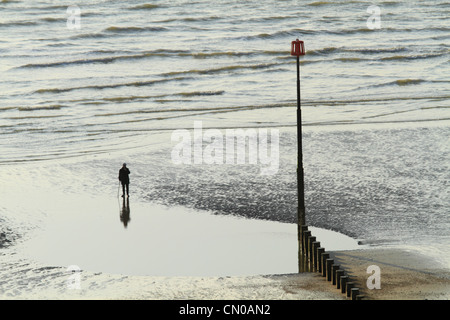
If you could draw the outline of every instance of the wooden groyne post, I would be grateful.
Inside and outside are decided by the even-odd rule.
[[[366,298],[360,294],[360,289],[356,287],[356,283],[346,274],[339,264],[337,264],[329,252],[326,252],[325,248],[321,247],[321,244],[308,228],[306,225],[301,225],[301,234],[299,256],[299,272],[317,272],[327,281],[331,283],[337,290],[352,300],[360,300]]]
[[[321,273],[329,281],[344,293],[346,292],[348,297],[355,299],[360,296],[359,289],[350,287],[353,283],[348,280],[348,276],[344,276],[344,271],[337,265],[334,264],[334,260],[330,257],[330,254],[325,252],[325,249],[320,247],[320,243],[311,233],[306,225],[305,210],[304,170],[303,165],[302,142],[302,126],[301,103],[300,80],[300,56],[305,55],[305,51],[304,42],[297,39],[291,42],[291,56],[296,56],[297,74],[297,148],[298,153],[297,156],[298,160],[297,169],[297,188],[298,198],[297,221],[299,272],[314,271]]]

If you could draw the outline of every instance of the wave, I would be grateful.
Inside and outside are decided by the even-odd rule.
[[[188,22],[204,22],[215,21],[223,19],[222,17],[216,16],[210,16],[206,17],[193,17],[183,18],[179,21]]]
[[[397,5],[400,3],[397,1],[381,1],[380,4],[383,5]]]
[[[430,81],[422,79],[411,79],[407,78],[409,79],[399,79],[397,80],[379,84],[377,84],[370,87],[375,87],[394,86],[403,86],[416,85],[424,83],[428,83],[437,82],[430,80]]]
[[[294,19],[298,19],[298,16],[293,15],[290,15],[286,16],[277,16],[261,17],[251,18],[247,20],[244,21],[246,22],[259,22],[272,21],[276,21]],[[239,23],[241,23],[240,21]]]
[[[123,87],[134,87],[149,86],[170,81],[179,81],[188,79],[191,77],[183,76],[181,77],[177,77],[145,81],[128,82],[124,83],[99,85],[90,85],[77,87],[61,88],[51,88],[39,89],[33,92],[38,94],[49,93],[59,93],[80,90],[94,90],[111,89]],[[169,72],[161,75],[168,77],[183,75],[190,75],[195,74],[206,75],[239,70],[246,70],[267,69],[281,64],[279,63],[266,63],[268,64],[248,65],[236,65],[204,70],[193,70]],[[428,81],[421,79],[401,79],[391,82],[374,85],[377,87],[390,85],[407,86],[405,85],[419,84],[425,82],[443,82],[441,81]],[[220,93],[222,91],[217,91],[216,94]],[[204,92],[203,95],[207,95]]]
[[[315,6],[313,7],[328,5],[334,4],[333,2],[323,1],[315,1],[317,2],[313,2],[306,5],[311,6]]]
[[[173,56],[184,57],[191,57],[197,59],[201,59],[221,57],[237,57],[263,55],[286,55],[288,51],[279,51],[243,52],[235,52],[231,51],[227,52],[194,52],[174,50],[167,50],[162,49],[158,50],[127,55],[110,56],[106,57],[92,58],[81,59],[66,61],[61,61],[45,63],[33,63],[20,66],[15,68],[42,68],[63,66],[84,64],[97,63],[105,63],[103,64],[111,63],[122,60],[132,60],[149,58],[154,57],[169,57]],[[114,53],[114,51],[108,50],[90,52],[86,54],[95,54]]]
[[[379,48],[364,48],[358,49],[342,47],[326,47],[321,49],[309,50],[305,53],[309,56],[323,56],[339,54],[354,54],[368,56],[374,55],[373,60],[388,61],[393,61],[429,59],[442,57],[448,55],[448,50],[442,50],[439,52],[435,52],[420,54],[413,54],[408,52],[412,49],[405,47]],[[352,57],[341,57],[333,59],[339,61],[366,61],[366,59],[350,56]],[[380,54],[385,55],[392,53],[406,53],[402,54],[392,55],[379,57]]]
[[[289,37],[297,37],[307,35],[339,35],[346,36],[356,34],[363,34],[377,32],[376,30],[379,32],[397,32],[401,33],[406,32],[435,32],[437,31],[448,32],[450,28],[444,27],[440,27],[420,28],[416,29],[406,28],[383,28],[379,30],[375,28],[375,30],[365,27],[359,28],[353,28],[331,29],[311,29],[293,28],[295,29],[277,31],[272,33],[262,33],[254,35],[242,36],[233,39],[244,40],[258,40],[277,39]],[[374,53],[369,51],[366,53]]]
[[[61,22],[65,22],[66,20],[64,17],[62,18],[45,17],[37,20],[29,21],[30,20],[14,21],[4,22],[0,23],[0,27],[7,27],[26,26],[34,26],[38,25],[42,23],[50,23]]]
[[[38,25],[38,22],[34,21],[9,21],[11,22],[6,22],[0,23],[0,27],[9,27],[26,26],[33,26]]]
[[[64,42],[51,43],[47,44],[47,47],[53,48],[64,47],[74,47],[78,46],[74,43],[72,42],[62,41]]]
[[[65,21],[65,19],[64,18],[60,18],[46,17],[48,18],[44,18],[40,19],[40,21],[53,23],[54,22],[58,22]]]
[[[224,18],[222,17],[214,15],[212,16],[195,17],[177,18],[172,18],[161,20],[155,21],[155,23],[162,23],[181,22],[207,22],[221,20]]]
[[[130,10],[151,10],[156,9],[161,7],[160,5],[154,4],[141,4],[143,5],[138,5],[133,7],[127,8]]]
[[[163,27],[122,27],[112,26],[105,29],[101,32],[93,33],[77,34],[69,38],[72,39],[94,39],[110,37],[112,33],[117,35],[122,34],[134,33],[149,32],[160,32],[168,30]]]
[[[256,40],[260,39],[264,40],[271,39],[276,39],[288,37],[298,37],[306,35],[317,35],[321,34],[336,35],[344,35],[373,32],[373,30],[366,28],[362,28],[342,29],[338,30],[322,29],[315,29],[317,30],[296,28],[295,29],[273,32],[275,33],[260,33],[260,34],[241,37],[238,39],[249,40]]]
[[[47,115],[35,115],[13,116],[4,118],[4,119],[13,120],[22,120],[37,119],[41,119],[58,118],[65,117],[65,115],[51,115],[45,114]],[[38,129],[30,129],[32,130],[36,130],[40,131],[45,130],[40,128]],[[23,124],[20,124],[13,127],[23,126]],[[20,130],[22,129],[18,129],[16,130]]]
[[[30,111],[47,110],[59,110],[62,108],[69,107],[65,105],[50,105],[48,106],[42,106],[24,107],[18,107],[17,110],[22,111]]]
[[[319,122],[313,122],[301,124],[304,126],[323,126],[346,125],[357,125],[380,124],[395,124],[400,123],[398,124],[413,123],[434,122],[449,121],[450,118],[430,118],[416,119],[394,120],[375,120],[369,121],[364,119],[360,120],[338,120],[332,121],[334,120]],[[296,124],[291,125],[283,125],[286,126],[296,126]]]
[[[154,98],[151,96],[127,96],[123,97],[123,96],[121,97],[116,97],[106,98],[102,99],[102,100],[110,102],[120,103],[134,101],[140,101],[145,100],[150,98]],[[91,104],[89,103],[93,101],[87,101],[86,104]]]
[[[355,99],[333,100],[320,100],[302,101],[302,105],[318,106],[323,105],[329,106],[336,105],[342,105],[361,104],[383,102],[402,101],[406,101],[413,100],[411,101],[430,100],[446,100],[450,98],[447,94],[443,96],[430,96],[396,97],[392,97],[370,98]]]
[[[16,67],[17,68],[47,68],[65,66],[91,64],[106,64],[113,63],[117,61],[136,60],[157,57],[190,57],[196,59],[202,59],[228,57],[272,56],[282,59],[292,59],[288,51],[258,51],[240,52],[236,51],[214,52],[196,52],[173,50],[167,50],[161,49],[158,50],[133,54],[81,59],[65,61],[60,61],[44,63],[32,63]],[[260,69],[272,66],[272,64],[262,64],[264,65],[236,66],[231,66],[208,70],[196,70],[171,73],[173,74],[188,73],[211,73],[241,68]],[[308,51],[306,55],[317,56],[324,55],[335,52],[365,52],[365,50],[349,50],[332,47]],[[97,54],[102,54],[115,53],[111,50],[102,50],[85,53],[86,55]],[[342,61],[356,61],[365,59],[350,57],[343,57],[335,59]],[[301,63],[305,63],[322,62],[320,61],[306,61],[302,60]],[[385,52],[393,52],[397,49],[385,50]]]
[[[213,74],[238,70],[250,70],[265,69],[280,65],[280,63],[262,63],[264,64],[246,65],[233,65],[216,68],[200,70],[195,69],[191,70],[183,71],[177,71],[161,74],[164,76],[171,76],[185,74],[195,74],[204,75]]]
[[[343,50],[342,48],[332,47],[325,47],[325,48],[313,50],[308,50],[307,54],[310,55],[325,55],[337,52],[341,52]]]
[[[434,80],[416,79],[412,79],[409,78],[405,79],[400,79],[388,82],[376,84],[357,88],[360,89],[375,88],[391,86],[399,86],[401,87],[418,85],[426,83],[449,83],[450,81],[442,80]],[[432,99],[434,100],[443,98],[447,99],[449,98],[448,96],[440,97],[439,96],[435,97],[429,96],[424,97],[420,98],[414,97],[410,99]],[[394,98],[397,100],[405,100],[405,98]],[[381,101],[383,100],[378,100]]]
[[[120,112],[98,114],[94,115],[100,117],[117,116],[135,114],[169,113],[176,113],[197,112],[208,113],[231,112],[257,109],[280,108],[295,107],[297,102],[283,101],[285,102],[257,105],[246,105],[238,106],[216,107],[181,108],[171,109],[145,109],[131,110]],[[437,100],[447,100],[450,96],[428,96],[424,97],[396,97],[374,98],[353,99],[341,100],[310,100],[302,101],[302,105],[311,107],[326,106],[330,106],[359,104],[368,104],[380,102],[404,101]],[[189,96],[215,94],[223,94],[223,90],[216,92],[203,92],[181,93],[158,96],[136,96],[112,98],[106,98],[102,99],[111,101],[115,100],[122,101],[149,98],[176,96]]]
[[[262,33],[254,35],[246,36],[242,36],[237,39],[248,40],[256,40],[260,39],[264,40],[281,38],[286,37],[299,37],[299,35],[313,35],[318,33],[318,31],[314,30],[304,29],[300,29],[296,28],[296,29],[287,30],[283,31],[279,31],[272,33]]]
[[[49,6],[33,7],[33,9],[35,9],[50,10],[60,9],[64,10],[65,13],[69,5],[65,4],[63,6],[63,4],[61,5],[53,5]]]
[[[128,33],[145,32],[152,31],[150,32],[155,32],[166,31],[167,29],[163,27],[120,27],[112,26],[105,29],[104,28],[104,32],[117,33]]]
[[[333,61],[348,62],[352,62],[367,61],[367,59],[365,59],[354,57],[343,57],[339,58],[333,59]]]
[[[104,85],[92,85],[76,87],[62,88],[53,88],[39,89],[33,92],[38,94],[47,93],[59,93],[72,91],[79,90],[91,90],[112,89],[122,87],[132,87],[151,86],[160,83],[171,81],[176,81],[185,80],[187,77],[177,77],[179,78],[165,79],[142,81],[130,82],[114,84]]]
[[[387,61],[404,60],[419,60],[424,59],[435,58],[443,56],[447,56],[448,52],[443,52],[441,53],[433,53],[414,55],[398,55],[386,57],[381,58],[381,60]]]
[[[179,55],[186,56],[191,56],[194,58],[201,59],[215,57],[222,57],[226,56],[231,57],[238,57],[256,55],[258,54],[255,52],[240,52],[228,51],[226,52],[205,52],[191,53],[185,54],[187,53],[182,53]]]
[[[107,124],[133,123],[181,118],[188,116],[194,116],[209,114],[215,114],[235,112],[245,111],[257,109],[277,108],[290,107],[294,107],[297,103],[282,103],[278,104],[254,105],[231,107],[198,108],[182,109],[142,110],[136,110],[119,113],[97,114],[93,116],[100,117],[108,117],[128,115],[139,114],[147,114],[170,113],[166,116],[157,115],[153,117],[139,118],[141,119],[120,120],[116,122],[110,122]],[[315,122],[310,122],[304,123],[304,126],[324,126],[335,125],[358,124],[370,124],[393,123],[423,122],[438,121],[448,121],[450,118],[430,118],[422,119],[390,120],[369,120],[378,116],[367,117],[356,120],[334,120]],[[274,127],[296,126],[296,124],[279,123],[271,125]],[[167,130],[165,129],[155,129],[157,128],[144,129],[140,128],[135,131],[154,131]],[[332,101],[328,101],[323,104],[325,105],[328,103],[332,103]],[[413,110],[409,110],[404,112],[415,111]],[[361,102],[354,101],[354,103],[359,103]],[[403,113],[401,111],[397,113]],[[379,115],[380,117],[385,115]]]
[[[110,63],[115,61],[116,60],[120,59],[120,57],[108,57],[104,58],[84,59],[69,61],[52,62],[48,63],[41,63],[27,64],[16,68],[45,68],[62,66],[75,65],[87,64],[94,63]]]
[[[400,80],[396,80],[394,83],[399,86],[414,85],[422,83],[427,81],[421,79],[404,79]],[[387,83],[390,84],[392,84],[391,83]]]
[[[408,48],[404,47],[394,47],[392,48],[377,48],[357,49],[348,49],[345,51],[350,52],[351,52],[363,54],[370,54],[387,53],[391,53],[404,52],[409,50]]]
[[[206,96],[221,95],[225,93],[225,91],[222,90],[218,91],[204,91],[184,92],[172,94],[168,94],[149,96],[129,96],[111,97],[100,99],[104,101],[119,103],[134,101],[141,101],[149,99],[169,97],[172,96],[193,97],[198,96]],[[89,104],[96,101],[88,100],[73,100],[70,102],[84,102]]]
[[[196,114],[217,113],[231,112],[249,110],[255,109],[274,108],[282,107],[287,106],[292,106],[295,104],[284,104],[279,104],[255,105],[236,106],[230,107],[207,107],[175,109],[149,109],[141,110],[143,109],[136,110],[113,113],[96,114],[95,117],[123,116],[122,115],[144,114],[163,113],[175,113],[178,115],[163,117],[165,118],[159,117],[150,119],[146,119],[130,120],[130,122],[138,122],[150,120],[161,119],[166,119],[180,117],[185,116],[187,111],[188,113],[196,112]],[[179,115],[180,112],[183,115]]]
[[[102,63],[106,64],[121,60],[132,60],[160,56],[164,57],[174,55],[190,55],[190,54],[177,51],[155,50],[157,51],[146,52],[138,54],[126,55],[114,56],[95,58],[90,58],[82,59],[67,61],[63,61],[44,63],[36,63],[28,64],[21,66],[16,68],[42,68],[63,66],[72,65],[86,64],[97,63]],[[114,51],[97,51],[95,52],[90,52],[94,54],[112,52]]]
[[[85,33],[83,34],[77,34],[73,36],[72,36],[68,39],[97,39],[107,37],[107,35],[103,33]]]
[[[42,110],[60,110],[60,109],[68,107],[67,105],[45,105],[39,106],[14,106],[0,107],[0,111],[16,110],[24,112],[30,112]]]
[[[153,51],[127,55],[110,56],[95,58],[89,58],[65,61],[61,61],[42,63],[32,63],[16,67],[16,69],[31,68],[47,68],[65,66],[76,65],[93,64],[97,63],[106,64],[124,60],[135,60],[156,57],[169,57],[173,56],[184,57],[191,57],[195,59],[203,59],[212,58],[229,57],[262,56],[278,56],[281,58],[288,56],[288,51],[263,51],[241,52],[236,52],[232,51],[226,52],[195,52],[171,50],[166,50],[162,49]],[[106,51],[96,51],[87,53],[87,55],[94,54],[112,53],[115,51],[108,50]],[[257,66],[253,68],[259,68]]]
[[[337,53],[352,53],[368,55],[374,54],[385,53],[395,53],[408,51],[409,49],[405,47],[380,48],[357,48],[337,47],[327,47],[319,49],[314,50],[310,50],[306,53],[309,55],[321,55],[319,56]]]
[[[195,52],[176,50],[169,50],[159,49],[159,50],[144,52],[135,54],[112,56],[93,58],[89,58],[65,61],[60,61],[44,63],[32,63],[16,67],[17,68],[46,68],[64,66],[90,64],[100,63],[105,64],[112,63],[117,61],[126,60],[134,60],[155,57],[169,57],[173,56],[184,57],[191,57],[196,59],[200,59],[226,57],[232,57],[255,56],[259,55],[270,56],[283,56],[287,55],[288,51],[267,51],[237,52],[233,51],[219,52]],[[110,50],[98,50],[96,51],[88,52],[87,55],[96,54],[104,54],[113,53],[116,51]]]
[[[190,92],[186,92],[178,93],[177,95],[185,97],[203,96],[222,95],[225,91],[221,90],[223,91],[203,91],[205,92],[200,91]]]
[[[17,109],[17,107],[11,106],[6,106],[4,107],[0,107],[0,111],[5,111]]]
[[[312,2],[306,5],[309,6],[316,7],[332,5],[340,5],[351,4],[355,4],[366,3],[362,1],[353,0],[351,1],[332,1],[334,2],[326,1],[318,1]]]

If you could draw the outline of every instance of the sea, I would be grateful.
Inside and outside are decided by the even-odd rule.
[[[218,215],[295,224],[297,220],[297,175],[298,161],[296,57],[291,55],[291,42],[298,39],[304,42],[305,55],[300,56],[301,119],[302,163],[304,170],[306,222],[309,226],[335,231],[372,247],[401,246],[421,250],[450,267],[450,59],[450,4],[443,0],[418,1],[298,0],[136,1],[122,0],[59,1],[1,0],[0,5],[0,237],[1,250],[12,248],[46,222],[46,206],[33,196],[33,190],[57,190],[63,193],[110,197],[115,204],[119,193],[117,175],[122,163],[126,162],[131,171],[131,201],[190,208]],[[261,174],[262,163],[176,163],[173,158],[174,132],[194,133],[199,124],[206,131],[224,135],[230,129],[276,132],[279,138],[268,141],[277,156],[277,169],[270,174]]]

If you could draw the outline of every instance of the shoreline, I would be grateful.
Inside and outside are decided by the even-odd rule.
[[[13,267],[6,284],[2,285],[1,299],[60,299],[101,300],[105,299],[132,300],[343,300],[349,299],[319,273],[280,272],[262,274],[232,275],[161,275],[136,275],[81,268],[79,272],[70,272],[68,266],[62,267],[60,263],[46,263],[39,261],[42,257],[36,252],[33,260],[28,253],[16,251],[24,249],[23,243],[3,249],[2,254],[6,268]],[[450,271],[421,253],[399,248],[361,247],[357,249],[327,250],[335,260],[355,281],[361,292],[368,300],[420,300],[429,299],[446,300],[450,299]],[[365,283],[370,274],[366,272],[368,265],[378,265],[381,270],[381,290],[368,290]],[[221,235],[214,232],[214,221],[219,221],[221,227],[227,228],[223,221],[236,219],[234,217],[208,216],[200,216],[213,230],[209,235],[209,242]],[[311,227],[319,241],[326,240],[325,247],[340,237],[338,233]],[[285,224],[263,221],[250,221],[240,218],[238,223],[259,225],[259,231],[264,231],[260,227],[268,223],[272,228],[275,224],[285,229]],[[266,238],[269,234],[271,240],[280,239],[279,234],[262,232]],[[290,242],[295,241],[296,234],[294,232],[286,237]],[[53,215],[50,223],[59,226]],[[114,217],[115,223],[121,227],[118,217]],[[75,285],[78,278],[79,288],[69,287]],[[290,230],[295,230],[297,226],[288,226]],[[138,207],[134,206],[135,212],[138,217]],[[61,234],[65,234],[69,229],[63,229]],[[35,246],[40,241],[33,238]],[[93,204],[84,199],[88,206]],[[324,239],[326,235],[331,236],[328,240]],[[180,211],[175,214],[180,219]],[[158,219],[169,218],[162,215]],[[189,212],[190,218],[194,212]],[[25,243],[31,243],[29,238]],[[82,245],[79,250],[84,251]],[[76,225],[70,225],[76,229]]]
[[[57,216],[60,206],[55,203],[54,212],[48,210],[47,224],[40,230],[36,230],[24,239],[0,251],[4,263],[0,299],[30,299],[34,300],[51,299],[71,299],[170,300],[174,299],[215,300],[337,300],[344,298],[331,290],[327,283],[316,283],[317,274],[296,274],[297,265],[296,226],[272,221],[261,221],[225,216],[218,216],[183,209],[178,211],[171,208],[164,212],[152,212],[153,222],[158,221],[159,228],[167,227],[177,221],[182,228],[169,231],[169,235],[161,233],[149,233],[145,236],[140,230],[133,230],[140,240],[145,242],[159,240],[163,242],[169,237],[178,236],[173,241],[185,250],[195,243],[197,251],[209,252],[209,245],[220,245],[223,251],[234,249],[240,252],[239,259],[230,261],[245,274],[238,275],[235,268],[216,269],[225,261],[217,251],[212,259],[201,261],[201,255],[173,262],[173,243],[167,242],[159,249],[165,253],[156,264],[148,261],[141,251],[145,246],[135,248],[134,253],[144,266],[158,268],[167,267],[165,275],[139,275],[139,270],[131,268],[121,273],[103,269],[113,254],[109,257],[100,253],[98,248],[92,251],[98,255],[97,262],[106,262],[96,270],[93,264],[83,267],[83,261],[76,260],[89,253],[88,249],[97,233],[91,234],[89,229],[96,230],[102,226],[109,230],[103,232],[103,249],[117,244],[111,243],[114,237],[119,237],[119,241],[125,241],[131,230],[124,229],[118,215],[111,216],[82,211],[81,203],[92,209],[94,199],[76,197],[79,205],[64,212],[63,218]],[[131,204],[131,221],[127,228],[148,223],[148,219],[137,222],[152,205],[139,206]],[[192,268],[198,267],[202,275],[177,275],[177,271]],[[88,224],[82,236],[90,239],[84,244],[80,238],[73,238],[84,224]],[[72,272],[70,262],[81,261],[79,272]],[[333,238],[337,233],[316,229]],[[220,275],[207,275],[214,268]],[[266,265],[265,269],[256,270],[259,264]],[[112,222],[114,227],[104,221],[105,217]],[[131,264],[136,262],[125,258],[125,262]],[[276,242],[276,247],[266,247],[271,243]],[[60,225],[63,219],[68,219],[67,223]],[[167,264],[173,264],[176,269],[171,269]],[[60,204],[67,203],[58,197]],[[252,249],[258,242],[261,247]],[[289,244],[289,249],[279,250]],[[102,199],[104,208],[109,206]],[[272,270],[266,266],[273,263]],[[254,261],[259,256],[263,261]],[[186,242],[181,245],[180,238]],[[193,229],[195,223],[199,229]],[[58,246],[64,250],[58,252]],[[76,242],[70,243],[70,238]],[[78,216],[75,211],[81,212]]]
[[[317,273],[297,273],[297,225],[214,214],[178,207],[170,208],[130,199],[131,219],[126,229],[120,219],[122,203],[115,198],[76,192],[68,193],[48,184],[38,188],[30,177],[29,183],[15,184],[11,181],[8,185],[3,208],[12,212],[6,219],[15,219],[22,224],[26,221],[32,226],[20,226],[27,236],[0,250],[2,261],[0,299],[89,299],[222,300],[344,300],[349,299]],[[403,248],[359,246],[357,240],[332,231],[311,227],[313,234],[342,266],[356,278],[363,295],[373,300],[434,299],[450,299],[449,269],[438,264],[428,255]],[[242,274],[226,272],[219,274],[170,274],[162,258],[180,251],[191,251],[177,261],[166,259],[173,265],[192,270],[199,266],[206,270],[212,271],[212,263],[219,267],[226,259],[214,249],[221,245],[222,252],[239,249],[241,259],[230,260]],[[118,262],[140,264],[144,269],[153,264],[145,264],[146,251],[152,243],[159,247],[159,265],[152,265],[163,270],[162,274],[147,275],[110,269],[103,269],[105,265],[115,266]],[[366,269],[370,264],[378,264],[381,269],[381,290],[367,290],[365,283],[368,276]],[[74,275],[80,279],[81,289],[68,289],[69,281]],[[83,263],[92,259],[105,263],[98,269]],[[219,259],[202,260],[200,248]],[[79,265],[82,272],[72,273],[67,270],[70,265]],[[262,250],[255,256],[265,258],[257,263],[253,261],[256,245]],[[138,260],[131,261],[129,256],[124,256],[128,248]],[[257,270],[254,266],[264,266],[274,264],[273,269]],[[113,261],[100,254],[108,249]],[[32,243],[29,253],[22,250]],[[28,194],[27,202],[23,202],[23,194]],[[42,259],[46,256],[58,260]]]
[[[179,207],[170,207],[137,201],[127,201],[95,196],[67,195],[61,194],[56,197],[59,201],[53,201],[53,207],[46,210],[47,216],[43,227],[33,231],[29,236],[13,247],[25,258],[34,260],[42,264],[63,266],[78,265],[82,270],[141,276],[196,276],[207,277],[269,275],[274,274],[289,274],[298,272],[297,226],[294,224],[224,215],[215,215],[209,212]],[[322,243],[331,250],[347,250],[360,248],[356,240],[334,231],[312,227],[311,230],[322,239]]]

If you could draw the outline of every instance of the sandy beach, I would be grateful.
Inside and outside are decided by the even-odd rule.
[[[116,171],[104,164],[114,161],[107,155],[97,161],[78,159],[64,163],[49,162],[9,165],[2,176],[1,237],[0,299],[147,299],[170,300],[174,299],[303,300],[349,300],[318,273],[298,273],[296,224],[284,222],[246,218],[241,216],[216,214],[210,211],[175,205],[158,204],[133,192],[138,188],[132,185],[130,201],[122,201],[117,188]],[[449,299],[449,262],[445,243],[431,246],[426,241],[419,244],[395,242],[358,244],[359,240],[339,233],[321,228],[309,227],[313,234],[356,283],[367,300],[402,300]],[[366,283],[369,276],[367,267],[375,264],[381,269],[381,289],[368,290]],[[101,177],[101,183],[92,179],[97,175]],[[83,175],[79,175],[78,167],[82,168]],[[107,186],[96,190],[100,185]]]
[[[388,248],[386,249],[374,249],[333,252],[332,255],[336,263],[340,265],[357,284],[361,292],[367,299],[374,300],[448,300],[450,297],[450,273],[448,268],[426,256],[410,250],[392,249]],[[381,274],[381,289],[368,289],[366,282],[371,273],[367,273],[367,268],[372,265],[376,265],[380,268]]]
[[[129,219],[126,229],[119,209],[126,202],[111,198],[102,198],[60,193],[46,209],[45,226],[35,230],[15,244],[2,249],[1,299],[111,299],[132,300],[139,299],[164,300],[349,300],[318,273],[297,273],[296,225],[216,215],[180,208],[169,208],[129,201]],[[446,300],[450,298],[450,275],[448,266],[411,250],[395,248],[374,248],[358,245],[356,240],[332,231],[315,228],[309,228],[336,261],[357,284],[365,298],[371,300],[418,300],[433,299]],[[381,268],[381,289],[369,290],[366,285],[368,266],[376,264]],[[34,197],[47,204],[57,191],[34,190]]]
[[[2,281],[2,300],[33,299],[69,299],[108,300],[112,299],[129,300],[299,300],[345,300],[349,299],[318,273],[311,273],[268,275],[209,277],[172,277],[130,276],[87,271],[68,273],[67,268],[55,267],[29,266],[18,271],[17,266],[24,261],[17,261],[16,272],[11,273],[7,281]],[[420,269],[413,263],[424,260],[420,256],[400,250],[381,250],[365,250],[334,252],[333,254],[356,282],[365,300],[448,300],[450,296],[450,280],[448,271],[440,269]],[[381,289],[370,290],[364,286],[367,278],[366,267],[376,262],[382,270]],[[80,287],[75,287],[77,276],[80,281]]]
[[[45,213],[39,221],[40,225],[1,250],[2,259],[0,295],[1,299],[198,299],[292,300],[343,299],[313,274],[297,274],[297,263],[296,226],[291,224],[218,215],[177,207],[169,208],[131,200],[127,202],[113,198],[63,193],[50,186],[38,189],[31,183],[24,187],[33,200],[28,204],[20,201],[20,197],[14,196],[17,186],[10,185],[6,207],[18,209],[22,204],[24,214],[34,210],[27,205],[42,209]],[[355,240],[335,232],[313,228],[329,246],[339,249],[359,247]],[[128,220],[124,224],[123,205],[128,208]]]

